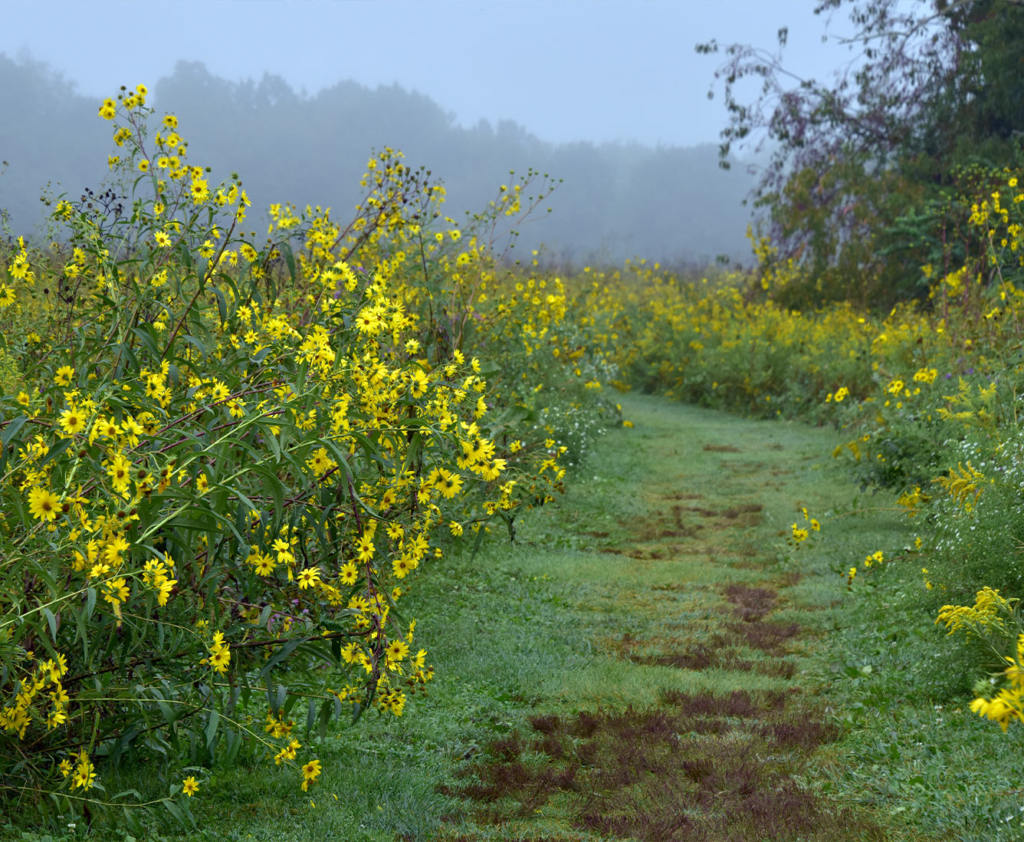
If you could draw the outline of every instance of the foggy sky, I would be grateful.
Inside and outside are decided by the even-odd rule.
[[[812,15],[813,0],[478,0],[260,0],[181,0],[171,3],[112,0],[11,0],[1,3],[0,52],[42,60],[77,83],[79,92],[100,98],[114,94],[121,85],[150,84],[171,73],[178,59],[203,61],[214,75],[237,80],[273,73],[311,94],[345,78],[370,86],[397,84],[429,95],[467,128],[481,120],[512,119],[546,142],[634,142],[682,146],[716,141],[727,117],[720,98],[709,101],[706,95],[719,58],[696,55],[694,44],[716,37],[721,44],[737,41],[774,49],[779,26],[790,27],[786,63],[800,74],[822,76],[851,57],[843,46],[821,42],[826,20]],[[843,32],[845,19],[833,20],[833,34]]]

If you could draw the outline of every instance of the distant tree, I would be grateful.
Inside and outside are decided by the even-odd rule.
[[[97,106],[92,100],[78,95],[72,81],[43,64],[26,57],[16,61],[0,52],[0,113],[6,116],[0,120],[0,158],[8,163],[6,174],[0,181],[0,207],[6,210],[17,233],[30,233],[41,221],[39,196],[47,186],[53,195],[67,192],[72,199],[77,198],[85,187],[100,180],[106,172],[106,148],[109,143],[108,128],[95,118]]]

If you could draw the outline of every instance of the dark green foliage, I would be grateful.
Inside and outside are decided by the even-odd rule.
[[[1024,66],[1019,59],[1024,36],[1024,5],[1008,0],[901,4],[893,0],[822,0],[814,11],[829,15],[848,12],[855,61],[829,79],[791,81],[781,55],[788,31],[779,31],[779,52],[774,55],[744,44],[725,47],[726,62],[716,75],[723,80],[730,123],[723,132],[722,154],[764,127],[774,150],[757,192],[759,205],[766,209],[772,235],[784,259],[795,259],[807,272],[807,280],[786,290],[784,302],[799,307],[846,299],[881,307],[922,294],[921,264],[957,267],[978,254],[977,244],[959,240],[958,219],[947,214],[949,196],[962,186],[963,171],[972,167],[990,169],[1011,163],[1019,152],[1024,122]],[[757,78],[762,84],[752,103],[740,98],[739,80]],[[717,43],[699,45],[700,52],[719,52]]]

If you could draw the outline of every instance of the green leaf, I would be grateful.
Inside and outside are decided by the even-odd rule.
[[[351,482],[352,478],[352,474],[348,462],[348,454],[343,451],[334,439],[330,438],[323,438],[320,441],[330,452],[334,456],[335,460],[344,470],[346,478]]]
[[[326,699],[322,703],[319,716],[318,731],[318,735],[321,740],[326,739],[327,729],[332,716],[335,712],[335,704],[339,700],[335,697]]]
[[[282,482],[273,472],[263,465],[254,465],[253,470],[261,477],[264,493],[273,497],[275,506],[274,513],[275,519],[283,518],[284,508],[284,500],[285,488]]]
[[[132,349],[125,341],[117,345],[119,355],[123,355],[126,360],[130,365],[129,370],[133,372],[137,372],[140,370],[141,366]]]
[[[351,723],[353,725],[357,723],[361,717],[365,709],[363,705],[356,701],[353,705],[353,711]]]
[[[200,531],[204,532],[215,531],[215,526],[207,521],[201,521],[188,518],[182,516],[178,516],[168,521],[166,525],[172,529],[177,529],[189,531]]]
[[[169,799],[166,799],[161,802],[171,815],[177,820],[180,825],[184,826],[187,824],[185,816],[177,804]],[[194,827],[194,820],[191,822]]]
[[[224,764],[229,767],[234,765],[244,741],[241,734],[234,732],[230,732],[226,737],[226,748],[221,759]]]
[[[24,415],[15,418],[6,424],[0,436],[0,441],[5,452],[14,437],[28,421],[28,417]]]
[[[316,721],[316,717],[317,713],[316,708],[316,700],[311,698],[308,702],[308,706],[306,724],[306,738],[309,739],[314,725]]]
[[[141,724],[136,724],[125,730],[125,731],[116,742],[108,755],[108,759],[111,763],[115,764],[128,746],[144,728]],[[129,790],[114,796],[115,799],[131,793],[135,790]]]
[[[212,291],[216,295],[221,323],[222,329],[226,324],[228,316],[227,305],[226,299],[222,290],[218,287],[212,287]]]
[[[142,797],[138,790],[134,788],[122,791],[114,795],[113,800],[130,796],[138,800],[142,800]],[[125,842],[127,842],[126,838]]]
[[[301,394],[305,385],[305,381],[309,366],[308,360],[302,360],[297,367],[296,380],[294,390],[296,394]]]
[[[481,523],[481,527],[477,532],[471,551],[471,561],[475,560],[476,556],[479,551],[482,544],[485,533],[484,523]]]
[[[150,324],[144,323],[139,326],[131,329],[154,358],[159,358],[160,354],[156,341],[155,331]]]
[[[282,460],[281,445],[276,435],[268,428],[264,428],[263,433],[264,440],[269,445],[274,456],[275,464],[279,464]]]
[[[284,644],[268,658],[258,674],[257,678],[261,678],[266,675],[269,675],[276,666],[288,658],[303,641],[300,639],[293,639]]]
[[[163,717],[166,724],[169,725],[173,725],[177,718],[177,714],[175,708],[162,699],[158,698],[154,700]]]
[[[410,466],[414,464],[419,457],[422,446],[422,434],[418,431],[413,434],[409,443],[403,465],[399,475],[403,476]]]
[[[200,353],[203,358],[208,357],[208,349],[206,345],[197,338],[191,335],[180,336],[181,340],[194,346]]]
[[[286,241],[281,244],[281,251],[284,257],[290,276],[291,281],[294,286],[297,274],[296,271],[296,262],[290,243]]]
[[[57,624],[55,616],[49,608],[43,607],[42,612],[47,621],[49,627],[51,638],[55,644],[57,641]]]
[[[78,630],[78,638],[82,647],[82,654],[85,661],[89,661],[91,647],[90,644],[88,619],[83,611],[73,611],[72,615],[75,619]]]
[[[52,447],[38,464],[40,468],[66,452],[72,443],[72,439],[66,438],[60,441]]]
[[[217,732],[221,717],[218,709],[212,709],[206,726],[204,731],[206,738],[206,747],[212,756],[213,750],[216,740]]]

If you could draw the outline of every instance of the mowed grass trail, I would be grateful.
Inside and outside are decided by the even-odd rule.
[[[322,749],[323,783],[309,796],[274,772],[238,770],[223,793],[195,803],[213,838],[304,839],[578,840],[632,838],[643,840],[849,840],[913,838],[853,801],[831,796],[843,760],[833,646],[846,585],[839,572],[875,548],[912,540],[893,512],[847,518],[856,489],[829,464],[835,434],[793,423],[751,421],[648,397],[627,396],[622,407],[636,428],[611,430],[556,505],[522,518],[515,546],[496,543],[478,556],[437,560],[415,581],[408,608],[439,675],[427,698],[414,697],[402,719],[373,719],[329,737]],[[823,528],[799,551],[786,544],[793,522],[804,523],[804,505]]]

